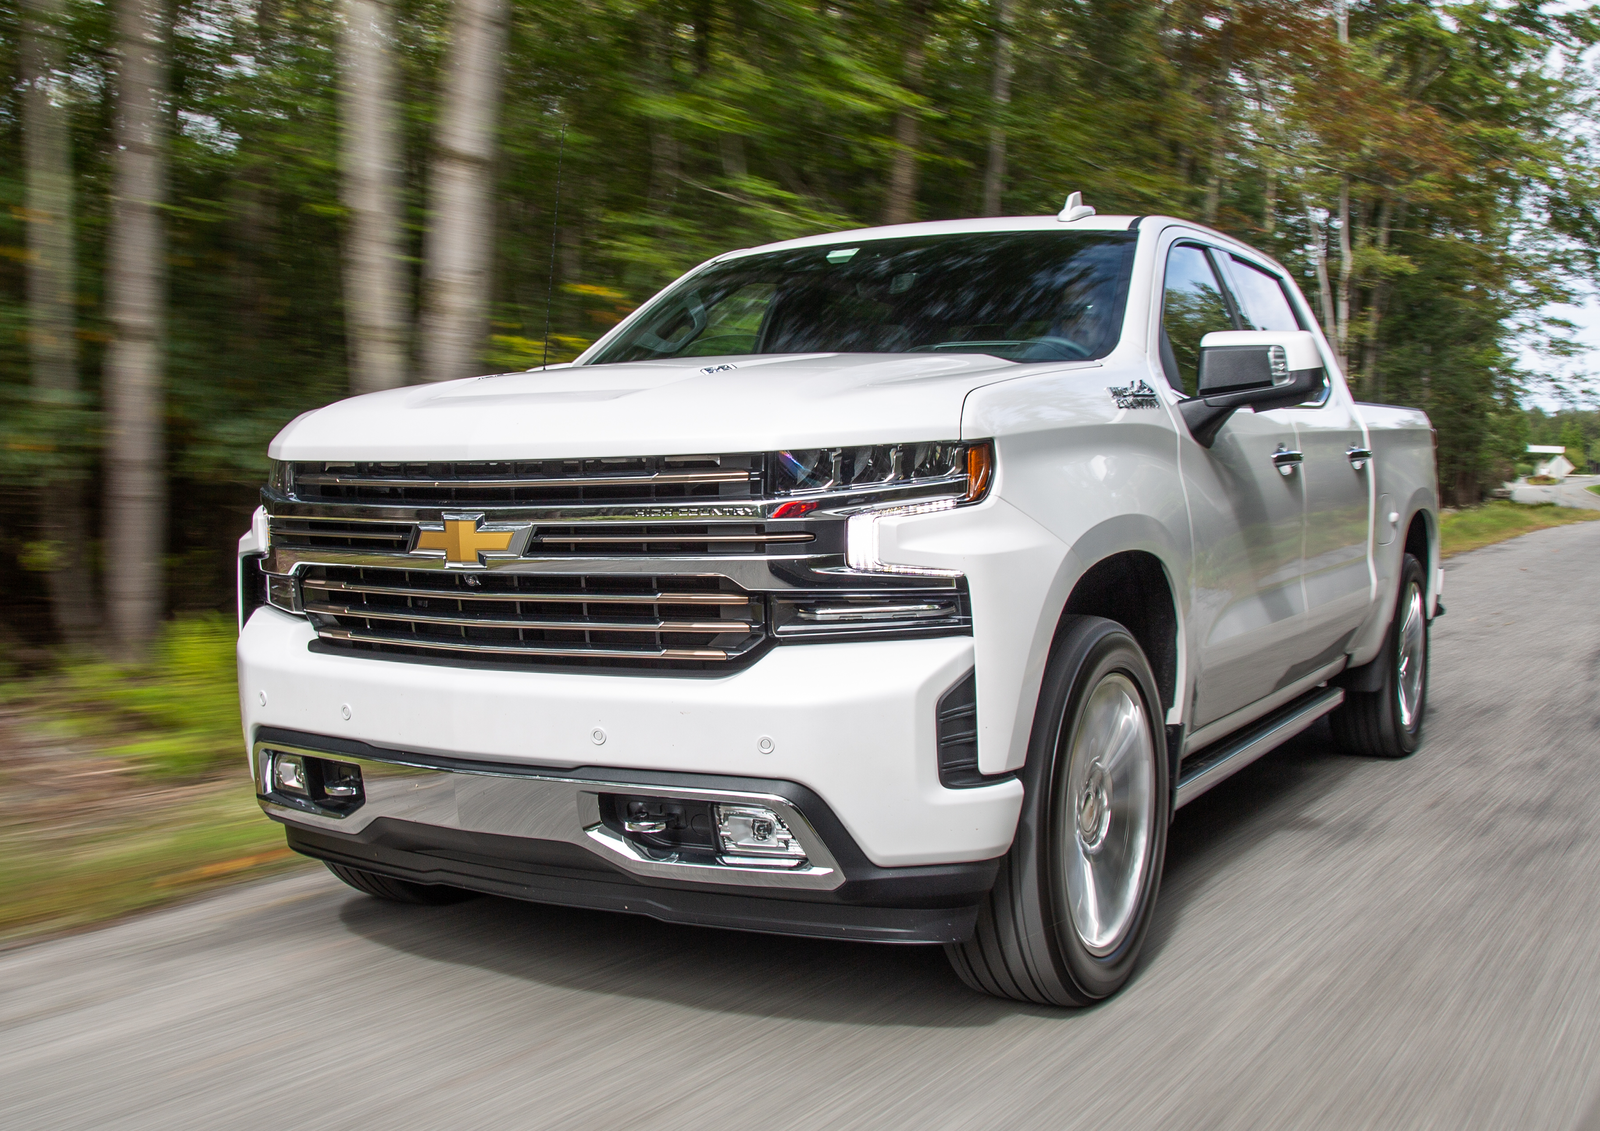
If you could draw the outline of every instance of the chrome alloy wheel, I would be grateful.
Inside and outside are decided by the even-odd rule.
[[[1065,901],[1078,936],[1087,950],[1099,958],[1110,954],[1122,943],[1134,919],[1146,873],[1156,802],[1154,794],[1155,753],[1144,702],[1135,683],[1120,672],[1110,672],[1098,684],[1085,701],[1071,739],[1061,803],[1056,806],[1057,840],[1063,859]]]
[[[1401,607],[1402,620],[1397,642],[1398,647],[1396,689],[1401,726],[1409,731],[1414,728],[1421,703],[1425,670],[1427,641],[1423,594],[1419,585],[1413,581],[1408,585]]]

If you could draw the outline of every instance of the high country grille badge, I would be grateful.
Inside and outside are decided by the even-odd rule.
[[[1160,407],[1157,391],[1141,379],[1129,387],[1109,387],[1108,391],[1119,409],[1152,409]]]
[[[530,524],[483,524],[483,514],[446,514],[441,524],[419,523],[411,552],[420,556],[443,557],[448,567],[486,567],[488,558],[514,558],[522,555],[532,529]]]

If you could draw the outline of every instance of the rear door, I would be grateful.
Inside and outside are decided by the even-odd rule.
[[[1370,522],[1370,459],[1363,458],[1367,443],[1364,429],[1346,388],[1331,377],[1321,399],[1279,412],[1294,426],[1303,460],[1300,467],[1306,514],[1303,574],[1306,608],[1303,664],[1319,666],[1338,660],[1364,618],[1372,598],[1369,538]],[[1311,328],[1304,315],[1297,310],[1285,281],[1272,270],[1232,254],[1217,257],[1226,271],[1245,329],[1292,330]]]
[[[1179,462],[1192,518],[1194,557],[1189,629],[1198,671],[1188,722],[1192,731],[1274,691],[1302,656],[1305,609],[1301,582],[1304,504],[1299,474],[1282,475],[1273,455],[1294,450],[1298,439],[1287,409],[1264,412],[1234,412],[1209,450],[1180,428]],[[1190,396],[1195,390],[1200,341],[1206,332],[1241,328],[1235,304],[1219,276],[1221,252],[1187,239],[1172,244],[1166,253],[1161,306],[1160,349],[1163,369],[1171,388]]]

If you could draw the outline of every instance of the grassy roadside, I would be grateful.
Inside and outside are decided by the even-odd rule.
[[[1553,504],[1525,505],[1503,500],[1492,500],[1480,506],[1451,511],[1441,515],[1441,553],[1445,557],[1510,539],[1535,530],[1600,519],[1600,511],[1557,506]]]
[[[67,657],[49,674],[0,681],[0,905],[0,945],[84,926],[225,884],[305,864],[285,848],[282,830],[259,813],[245,768],[233,668],[234,625],[215,617],[173,621],[146,664],[124,667],[85,657]]]
[[[148,808],[86,823],[70,822],[52,827],[10,822],[0,832],[0,945],[85,926],[172,901],[228,883],[300,866],[305,862],[287,849],[281,829],[261,815],[249,783],[212,782],[148,798]]]

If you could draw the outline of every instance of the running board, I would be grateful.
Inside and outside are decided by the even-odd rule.
[[[1345,698],[1344,688],[1316,689],[1236,736],[1222,740],[1214,747],[1200,753],[1193,765],[1181,767],[1174,809],[1182,807],[1303,731],[1320,718],[1339,706]]]

